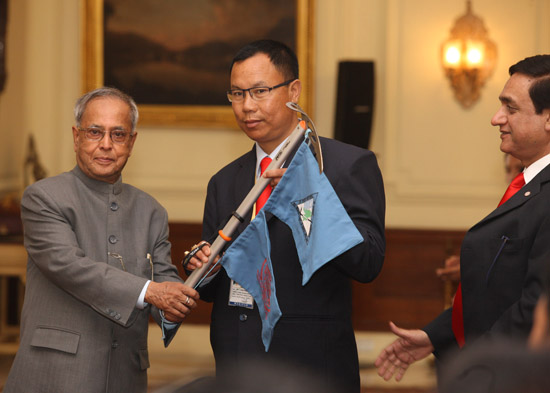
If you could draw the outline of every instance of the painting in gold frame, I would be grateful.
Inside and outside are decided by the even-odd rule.
[[[300,77],[303,87],[300,104],[312,117],[313,97],[313,0],[287,0],[291,6],[291,19],[284,17],[283,10],[268,10],[277,3],[270,0],[212,0],[207,2],[192,0],[82,0],[82,52],[83,92],[104,85],[116,86],[129,93],[135,98],[140,110],[140,123],[148,125],[177,126],[236,127],[230,104],[226,101],[225,92],[229,84],[229,67],[231,58],[242,44],[261,38],[279,39],[295,49],[300,65]],[[167,55],[172,78],[170,83],[175,86],[177,81],[185,81],[184,72],[194,67],[187,82],[213,80],[218,79],[218,86],[194,88],[194,92],[206,90],[202,101],[187,94],[167,94],[159,99],[158,92],[164,90],[149,84],[139,82],[154,80],[146,72],[159,67],[159,57],[166,67]],[[177,35],[168,26],[171,19],[167,15],[181,15],[181,25],[194,24],[194,42],[187,45],[185,52],[180,49],[187,44],[170,39]],[[119,68],[117,73],[123,77],[114,84],[113,69],[129,57],[132,67],[142,78],[134,77],[132,83],[140,88],[135,91],[123,84],[132,79],[128,68]],[[169,57],[166,53],[176,54],[180,60],[187,53],[192,62],[178,70],[173,56]],[[271,30],[256,31],[262,24],[262,15],[266,22],[275,19],[278,14],[280,19],[277,27],[270,24]],[[217,47],[215,56],[208,56],[200,47],[219,44],[227,35],[227,40]],[[245,25],[249,30],[246,36],[226,33],[231,30],[239,29]],[[117,8],[117,3],[129,5],[128,12],[122,14]],[[205,67],[211,69],[210,78],[200,72]],[[139,13],[146,14],[149,25],[143,25],[144,19]],[[193,102],[177,102],[180,97],[185,97]],[[277,32],[288,35],[289,30],[293,37],[277,36]],[[248,4],[247,15],[240,12]],[[149,36],[145,39],[139,35],[145,31]],[[212,14],[218,18],[217,23],[212,22]],[[148,4],[151,8],[149,13],[144,12]],[[143,8],[136,5],[140,2],[146,3]],[[159,33],[154,29],[166,29]],[[213,39],[208,41],[209,33]],[[105,36],[109,38],[106,46]],[[239,15],[231,19],[232,14]],[[197,38],[201,34],[207,37]],[[116,15],[118,20],[112,21]]]

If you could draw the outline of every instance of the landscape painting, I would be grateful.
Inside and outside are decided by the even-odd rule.
[[[142,119],[147,123],[172,124],[226,125],[234,122],[225,92],[229,87],[229,69],[232,58],[241,46],[254,40],[268,38],[284,42],[300,54],[301,45],[310,43],[302,37],[309,36],[309,19],[300,14],[304,12],[309,13],[309,0],[200,0],[87,0],[86,12],[85,29],[87,47],[84,51],[86,60],[85,67],[100,67],[100,70],[85,70],[85,85],[87,89],[103,85],[117,87],[131,95],[139,105]],[[301,77],[308,73],[307,68],[301,70]]]

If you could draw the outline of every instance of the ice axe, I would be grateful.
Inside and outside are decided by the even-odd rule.
[[[198,286],[202,280],[208,273],[217,255],[221,253],[226,243],[232,241],[231,237],[239,225],[250,211],[263,190],[268,186],[271,179],[260,177],[236,210],[232,212],[230,218],[223,228],[218,231],[218,235],[210,247],[211,253],[208,262],[192,272],[184,284],[194,288]],[[301,120],[292,132],[271,163],[266,170],[269,170],[281,168],[289,156],[304,139],[306,135],[309,143],[313,148],[313,151],[319,165],[320,172],[323,172],[323,162],[321,146],[314,124],[309,117],[297,103],[287,102],[287,107],[301,114]],[[200,248],[196,246],[185,258],[182,263],[184,267]]]

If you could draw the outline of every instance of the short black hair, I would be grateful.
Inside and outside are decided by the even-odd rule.
[[[532,77],[537,79],[530,85],[529,94],[535,108],[536,113],[539,114],[545,109],[550,108],[550,55],[538,55],[526,58],[513,65],[509,69],[509,74],[512,75],[517,73]]]
[[[246,45],[239,50],[231,62],[230,73],[235,63],[245,60],[259,53],[263,53],[267,55],[272,63],[276,68],[284,76],[286,80],[299,79],[299,67],[297,57],[293,50],[285,44],[278,41],[267,39],[263,39],[252,42]]]

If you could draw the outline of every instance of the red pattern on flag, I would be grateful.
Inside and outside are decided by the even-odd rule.
[[[257,277],[262,293],[263,304],[265,313],[265,318],[266,320],[271,310],[271,289],[272,275],[266,258],[261,267],[257,272]]]

